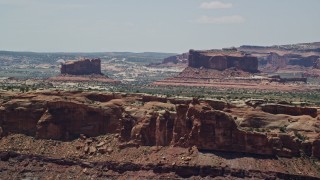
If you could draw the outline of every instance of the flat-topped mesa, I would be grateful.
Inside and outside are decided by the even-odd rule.
[[[203,51],[195,50],[190,50],[189,53],[189,62],[188,66],[191,67],[198,68],[203,67],[209,69],[214,69],[222,71],[223,70],[230,68],[235,68],[244,71],[253,73],[258,72],[258,61],[257,57],[237,51],[237,49],[233,48],[234,49],[212,50]]]
[[[101,61],[98,57],[97,59],[84,59],[73,61],[67,61],[67,62],[62,64],[61,67],[61,74],[80,75],[87,75],[96,74],[101,75]]]

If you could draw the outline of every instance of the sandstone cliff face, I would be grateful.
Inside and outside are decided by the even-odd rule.
[[[80,75],[100,74],[101,74],[101,60],[99,59],[82,59],[84,60],[73,61],[67,62],[61,65],[61,74]]]
[[[201,150],[213,150],[250,153],[268,155],[275,155],[291,157],[299,155],[301,148],[309,155],[317,156],[319,146],[315,142],[313,146],[311,142],[303,144],[296,139],[293,135],[283,134],[270,134],[254,132],[248,132],[238,129],[233,117],[222,111],[212,109],[208,104],[191,104],[187,105],[176,105],[176,116],[174,119],[169,115],[169,111],[162,114],[154,114],[145,119],[138,121],[137,125],[133,126],[130,139],[141,145],[157,145],[166,146],[171,145],[175,146],[190,147],[195,146]]]
[[[265,47],[253,46],[241,46],[239,49],[244,52],[247,52],[258,57],[259,59],[259,69],[266,72],[275,71],[285,68],[289,67],[290,68],[294,68],[291,66],[296,66],[295,69],[302,69],[307,68],[314,67],[315,63],[320,56],[317,45],[313,46],[314,45],[305,45],[307,46],[296,44],[298,45],[278,46]]]
[[[0,134],[5,135],[12,133],[22,133],[39,138],[48,139],[70,140],[78,137],[82,134],[89,136],[96,136],[111,133],[119,133],[119,139],[124,143],[146,146],[173,146],[190,147],[195,146],[200,150],[214,150],[232,152],[239,152],[268,155],[289,156],[299,156],[301,151],[309,156],[320,157],[320,138],[318,134],[320,130],[319,125],[314,118],[317,113],[316,109],[308,108],[292,109],[278,105],[276,113],[268,108],[264,110],[274,114],[279,113],[280,109],[283,114],[300,115],[310,115],[307,119],[303,117],[294,118],[288,115],[274,115],[263,112],[258,108],[246,107],[250,109],[238,110],[236,106],[219,101],[210,100],[200,101],[196,99],[190,100],[176,100],[147,96],[128,96],[124,99],[118,94],[86,93],[77,92],[65,93],[56,92],[50,93],[29,94],[25,96],[11,96],[0,103]],[[249,131],[242,128],[264,128],[268,123],[278,128],[284,126],[292,133],[263,132]],[[243,117],[243,121],[237,124],[235,117]],[[302,135],[296,134],[303,131],[309,137],[304,139]],[[251,112],[251,115],[243,116]],[[297,111],[301,114],[293,114]],[[274,125],[279,121],[280,125]]]
[[[66,138],[66,139],[78,137],[81,133],[90,136],[97,136],[101,134],[110,133],[116,133],[119,123],[118,119],[120,119],[122,115],[121,107],[113,106],[101,108],[93,107],[72,102],[60,101],[55,101],[53,102],[48,102],[45,113],[41,117],[37,123],[37,137],[47,139],[61,139]]]
[[[84,102],[89,100],[77,101],[70,99],[66,96],[61,97],[57,96],[53,96],[49,99],[45,96],[39,96],[44,99],[37,98],[30,101],[18,99],[3,103],[0,109],[1,118],[0,121],[0,126],[2,126],[4,134],[11,133],[21,133],[46,139],[72,139],[77,137],[81,134],[85,134],[91,136],[96,136],[101,134],[117,132],[119,121],[122,116],[122,109],[111,101],[109,103],[106,107],[92,105]]]
[[[255,57],[249,55],[241,54],[240,52],[234,51],[236,52],[218,51],[200,51],[190,50],[189,53],[189,67],[199,68],[202,67],[210,69],[223,70],[230,68],[234,68],[245,71],[250,72],[257,72],[258,70],[258,59]]]
[[[305,67],[312,67],[317,59],[320,57],[315,55],[311,56],[308,56],[304,57],[300,55],[291,54],[287,54],[289,55],[286,55],[289,59],[288,65],[293,65]]]
[[[281,56],[276,53],[271,52],[266,58],[266,62],[263,62],[262,60],[261,65],[271,66],[269,67],[272,68],[276,69],[286,67],[288,63],[288,58]]]
[[[9,132],[14,133],[21,133],[33,136],[35,136],[37,131],[36,126],[38,121],[46,110],[45,105],[46,107],[46,102],[42,101],[32,101],[30,102],[29,100],[17,99],[18,100],[13,100],[2,104],[0,108],[0,126],[2,126],[3,131],[3,135]]]
[[[274,52],[271,52],[271,53],[267,55],[264,57],[260,58],[259,62],[262,67],[265,66],[268,68],[273,68],[275,69],[284,68],[289,65],[293,66],[310,67],[314,66],[315,62],[319,57],[320,56],[302,56],[298,54],[290,54],[280,55]]]

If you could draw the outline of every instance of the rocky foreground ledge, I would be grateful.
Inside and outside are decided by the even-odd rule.
[[[29,177],[43,177],[47,173],[53,177],[94,177],[98,178],[115,177],[149,177],[168,178],[191,177],[197,178],[206,177],[277,178],[288,179],[320,178],[319,166],[320,148],[320,128],[319,107],[304,107],[266,103],[262,100],[251,100],[229,103],[216,100],[179,99],[134,94],[107,94],[101,93],[53,91],[18,94],[5,92],[1,93],[0,110],[0,174],[9,177],[13,175],[18,178]]]

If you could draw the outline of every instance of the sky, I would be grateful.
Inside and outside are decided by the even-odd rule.
[[[0,0],[0,50],[46,52],[109,52],[113,51],[124,52],[166,52],[181,53],[186,52],[190,49],[213,49],[244,45],[277,45],[320,41],[320,0],[192,0]]]

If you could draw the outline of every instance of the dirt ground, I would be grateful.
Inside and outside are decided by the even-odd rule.
[[[0,141],[0,179],[106,179],[174,179],[188,178],[193,179],[231,179],[246,178],[250,179],[281,178],[279,179],[296,178],[300,179],[307,178],[320,178],[320,163],[318,160],[302,157],[298,158],[284,158],[265,156],[251,155],[239,153],[213,152],[199,152],[196,147],[189,148],[171,147],[155,147],[145,146],[135,147],[135,145],[123,144],[117,140],[118,134],[111,134],[97,137],[87,138],[83,137],[72,141],[61,141],[36,139],[32,137],[18,134],[12,134],[4,137]],[[106,147],[105,151],[97,150],[101,146]]]

